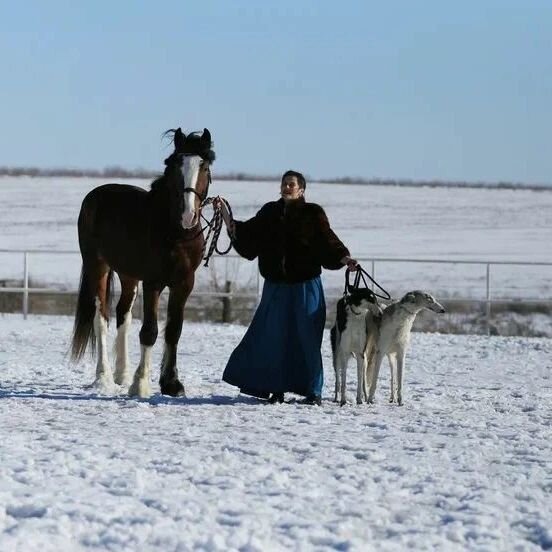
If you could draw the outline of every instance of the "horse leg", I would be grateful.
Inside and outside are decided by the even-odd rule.
[[[115,343],[115,368],[114,379],[116,384],[127,386],[130,382],[129,372],[128,345],[128,334],[131,326],[132,314],[131,310],[136,296],[138,281],[132,278],[119,275],[121,286],[121,296],[116,308],[117,335]]]
[[[193,280],[177,287],[172,287],[169,295],[167,317],[167,321],[165,333],[165,346],[162,363],[159,384],[160,382],[161,393],[172,396],[185,396],[185,391],[183,385],[178,378],[178,371],[176,366],[177,346],[181,334],[183,322],[184,306],[193,286]]]
[[[151,394],[151,387],[150,380],[152,348],[157,338],[158,332],[158,310],[159,298],[161,290],[156,287],[144,282],[143,287],[144,317],[142,327],[140,331],[141,357],[139,365],[134,375],[133,382],[130,387],[128,392],[130,396],[137,396],[143,398],[148,398]]]
[[[92,278],[91,285],[95,285],[95,291],[96,297],[95,301],[96,309],[94,319],[94,331],[96,339],[97,353],[96,378],[93,385],[103,391],[111,391],[113,384],[113,377],[108,357],[107,337],[108,333],[109,305],[109,291],[111,275],[109,267],[103,263],[98,263],[95,268],[94,272],[95,278]]]

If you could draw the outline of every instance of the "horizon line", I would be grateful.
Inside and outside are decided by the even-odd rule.
[[[307,182],[316,183],[328,183],[358,185],[430,187],[490,188],[497,189],[520,189],[540,191],[552,191],[552,183],[537,183],[527,184],[522,182],[506,181],[469,181],[438,179],[419,179],[347,176],[326,178],[314,178],[306,175]],[[153,179],[158,177],[163,172],[144,169],[127,169],[117,166],[106,167],[102,169],[57,168],[24,167],[18,166],[0,166],[0,176],[7,176],[18,177],[22,176],[35,177],[115,178]],[[218,173],[215,179],[225,181],[231,180],[240,181],[259,181],[263,182],[274,181],[280,181],[281,176],[252,174],[244,171],[234,171],[236,172]]]

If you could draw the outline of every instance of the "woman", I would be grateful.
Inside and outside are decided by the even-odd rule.
[[[321,268],[338,269],[346,265],[352,270],[356,270],[357,262],[349,256],[349,251],[331,230],[325,212],[319,205],[306,202],[304,198],[306,183],[304,176],[296,171],[286,171],[281,180],[281,200],[266,203],[254,217],[246,221],[232,221],[223,203],[223,215],[235,250],[250,261],[258,257],[259,269],[265,281],[261,300],[250,326],[242,340],[230,357],[223,375],[223,380],[240,388],[241,392],[261,398],[269,398],[269,403],[284,402],[284,392],[292,392],[306,397],[304,403],[320,405],[323,380],[323,370],[320,350],[326,314],[324,295],[320,277]]]

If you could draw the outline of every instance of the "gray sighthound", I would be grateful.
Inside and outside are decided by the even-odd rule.
[[[379,372],[383,359],[387,356],[391,371],[391,386],[390,403],[395,402],[399,405],[403,405],[402,392],[402,387],[406,353],[409,345],[411,329],[417,314],[424,309],[439,313],[445,313],[444,307],[430,294],[419,290],[415,290],[405,294],[400,301],[391,304],[385,308],[379,321],[367,325],[367,341],[368,347],[365,353],[368,359],[365,381],[369,388],[364,387],[364,393],[368,403],[373,403]],[[395,390],[395,371],[397,385]]]

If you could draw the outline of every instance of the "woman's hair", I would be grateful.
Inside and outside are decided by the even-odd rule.
[[[289,170],[284,173],[282,177],[281,182],[283,185],[284,179],[288,176],[293,176],[297,178],[300,188],[304,190],[306,189],[306,181],[304,175],[301,173],[293,170]]]

